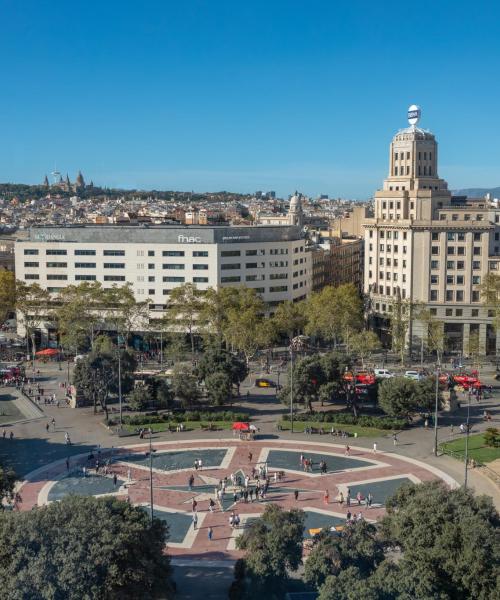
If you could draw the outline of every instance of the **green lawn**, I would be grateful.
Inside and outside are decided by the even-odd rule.
[[[485,446],[483,436],[482,434],[469,436],[469,457],[480,463],[487,463],[500,458],[500,448],[496,448]],[[466,436],[460,433],[460,437],[452,441],[441,444],[441,448],[445,451],[450,451],[456,453],[462,457],[465,455],[465,446]]]
[[[184,431],[200,430],[210,425],[210,423],[218,430],[222,429],[227,430],[231,429],[234,421],[213,421],[209,422],[201,421],[186,421],[184,424]],[[126,431],[134,432],[140,429],[147,429],[151,428],[153,432],[163,432],[169,430],[169,423],[154,423],[152,424],[144,424],[139,426],[126,424],[123,426]],[[170,423],[175,432],[178,423]]]
[[[386,436],[390,434],[391,430],[384,430],[376,428],[353,425],[332,423],[321,423],[310,421],[294,421],[294,431],[303,432],[306,427],[310,427],[318,429],[322,427],[324,431],[329,433],[332,427],[338,430],[345,431],[351,434],[357,433],[358,437],[375,437]],[[290,430],[290,421],[281,421],[280,423],[282,431]]]

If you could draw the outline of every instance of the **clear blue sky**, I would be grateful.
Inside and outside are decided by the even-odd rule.
[[[284,196],[297,188],[305,193],[362,198],[369,197],[387,174],[388,144],[397,129],[406,126],[406,108],[415,101],[423,110],[421,126],[433,130],[440,143],[440,173],[452,187],[500,185],[500,45],[498,41],[499,4],[495,2],[421,1],[413,3],[310,0],[165,0],[161,1],[93,0],[0,0],[0,182],[38,182],[55,167],[74,179],[77,169],[100,185],[205,191],[225,189],[244,192],[273,189]]]

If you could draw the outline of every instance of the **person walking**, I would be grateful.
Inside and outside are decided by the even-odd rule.
[[[295,501],[298,501],[299,493],[299,492],[300,491],[296,490],[295,489],[294,494]]]
[[[188,483],[189,491],[192,491],[192,489],[194,482],[195,479],[193,474],[191,474],[188,480]]]
[[[351,503],[351,494],[349,488],[348,488],[346,496],[346,506],[350,507]]]
[[[70,461],[68,456],[65,461],[67,471],[69,471],[70,467]]]
[[[327,490],[325,490],[323,500],[324,500],[324,504],[327,505],[329,504],[329,491]]]
[[[373,445],[373,453],[376,454],[377,452],[377,442],[374,442]]]
[[[339,500],[338,501],[341,507],[343,506],[344,501],[344,497],[343,492],[340,492],[339,496]]]
[[[202,468],[202,459],[200,459],[202,458],[198,459],[198,468],[201,472]]]
[[[11,429],[9,436],[9,437],[11,441],[14,437],[14,434],[12,430]]]
[[[5,439],[6,437],[6,433],[7,435],[6,429],[4,428],[2,433],[2,437]]]
[[[249,452],[248,455],[248,461],[251,463],[253,456],[252,452]]]
[[[46,431],[48,434],[50,426],[48,422],[46,424]]]
[[[213,531],[212,527],[209,527],[208,530],[208,540],[211,542],[213,538]]]
[[[398,445],[398,437],[396,433],[394,433],[393,436],[393,445],[396,446]]]
[[[115,472],[113,475],[113,484],[116,488],[117,482],[117,475]]]
[[[367,507],[370,508],[371,508],[373,500],[373,497],[370,491],[367,495]]]
[[[193,528],[195,530],[197,530],[198,518],[198,516],[196,512],[194,512],[192,516]]]
[[[350,456],[350,449],[349,445],[346,445],[345,448],[345,456]]]
[[[214,511],[215,507],[215,503],[213,499],[211,497],[209,500],[209,511],[212,512]]]

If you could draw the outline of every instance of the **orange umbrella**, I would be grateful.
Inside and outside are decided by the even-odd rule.
[[[249,429],[249,424],[244,422],[234,422],[232,428],[234,430],[240,430],[245,431]]]
[[[43,350],[36,352],[36,356],[47,357],[54,356],[58,354],[59,354],[59,349],[48,348]]]

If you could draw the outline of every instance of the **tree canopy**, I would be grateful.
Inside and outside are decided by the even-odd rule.
[[[151,527],[147,513],[142,509],[111,497],[101,498],[70,496],[60,501],[24,513],[0,513],[0,588],[4,597],[13,600],[22,600],[29,598],[44,600],[100,600],[173,598],[169,559],[163,552],[167,531],[164,521],[155,519]]]

